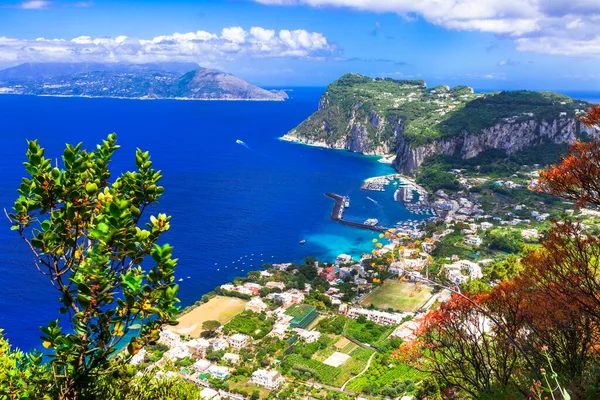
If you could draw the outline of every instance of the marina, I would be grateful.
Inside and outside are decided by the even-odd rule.
[[[386,228],[381,226],[371,225],[365,223],[361,223],[343,220],[343,214],[345,206],[345,201],[346,197],[333,193],[327,193],[324,195],[334,200],[335,202],[330,218],[332,220],[341,224],[358,228],[381,232],[385,232]]]

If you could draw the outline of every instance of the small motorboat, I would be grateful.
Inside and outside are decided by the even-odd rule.
[[[305,241],[307,240],[303,239],[299,241],[299,244],[304,244],[307,242]]]

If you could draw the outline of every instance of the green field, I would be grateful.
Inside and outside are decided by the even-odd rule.
[[[291,306],[285,311],[285,314],[289,315],[297,319],[301,320],[305,315],[312,311],[312,310],[316,307],[305,304],[295,304]]]
[[[358,392],[362,392],[365,387],[369,386],[374,392],[378,392],[385,387],[393,384],[399,381],[404,381],[408,380],[417,383],[427,376],[427,374],[400,363],[391,367],[381,364],[381,359],[377,357],[372,363],[367,372],[349,383],[347,389]]]
[[[282,362],[283,372],[288,376],[306,381],[314,381],[339,387],[349,379],[362,371],[365,367],[369,358],[373,353],[373,351],[359,347],[341,336],[337,335],[325,335],[320,339],[321,345],[317,342],[305,345],[295,347],[294,353],[287,355]],[[335,367],[322,363],[335,352],[341,352],[352,356],[347,361],[338,367]]]
[[[409,312],[416,311],[426,303],[431,297],[432,288],[422,285],[419,286],[420,291],[416,292],[414,283],[396,281],[394,280],[388,280],[382,285],[375,289],[361,300],[361,305],[366,306],[373,305],[379,309],[386,310],[390,308],[397,311]]]
[[[311,324],[319,315],[317,311],[315,306],[304,304],[294,304],[287,309],[285,313],[293,317],[293,320],[289,323],[293,327],[305,328]]]

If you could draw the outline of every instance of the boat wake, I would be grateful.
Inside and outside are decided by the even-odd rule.
[[[367,196],[366,198],[375,204],[379,205],[379,203],[375,200]]]
[[[250,147],[243,141],[238,139],[237,138],[236,143],[245,147],[246,147],[246,148],[251,150]]]

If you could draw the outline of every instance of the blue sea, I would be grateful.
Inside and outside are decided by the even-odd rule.
[[[285,102],[155,101],[104,99],[37,97],[0,95],[0,206],[10,211],[24,170],[26,139],[38,139],[50,158],[60,158],[65,143],[83,142],[84,147],[91,149],[110,132],[117,132],[121,148],[114,157],[113,170],[118,173],[134,168],[135,147],[150,151],[155,167],[163,171],[165,192],[158,207],[149,211],[153,213],[165,212],[172,215],[172,230],[163,238],[175,247],[175,255],[179,260],[176,279],[182,278],[179,297],[183,306],[191,304],[216,286],[271,262],[300,262],[306,255],[331,262],[341,252],[357,256],[372,249],[373,232],[343,226],[328,220],[334,202],[323,194],[330,191],[351,197],[351,205],[344,217],[361,222],[368,218],[376,218],[388,225],[412,217],[401,204],[393,201],[391,192],[365,192],[360,190],[362,180],[372,176],[394,173],[391,166],[377,162],[377,158],[289,143],[277,139],[316,110],[323,88],[300,88],[291,92],[291,100]],[[3,216],[0,220],[0,325],[12,344],[28,351],[40,344],[38,327],[58,317],[57,295],[43,275],[37,272],[27,247],[10,228],[8,221]],[[298,244],[304,238],[307,244]]]
[[[371,250],[374,233],[340,225],[328,220],[334,202],[323,194],[329,191],[351,196],[351,206],[344,218],[361,222],[368,218],[377,218],[385,226],[413,217],[398,203],[393,201],[391,192],[364,192],[360,190],[361,182],[368,177],[393,173],[391,166],[377,162],[377,158],[289,143],[277,139],[316,110],[323,88],[298,88],[291,92],[291,99],[285,102],[157,101],[37,97],[0,95],[0,207],[11,210],[24,169],[26,139],[38,139],[47,150],[46,157],[60,158],[65,143],[82,143],[90,150],[110,132],[117,132],[121,148],[115,155],[112,167],[116,174],[134,168],[135,147],[150,151],[156,168],[163,170],[165,193],[158,207],[149,211],[153,213],[165,212],[172,215],[172,230],[163,238],[175,247],[175,256],[179,258],[177,280],[182,279],[179,296],[183,306],[190,305],[216,286],[270,262],[300,262],[306,255],[331,262],[341,252],[356,256]],[[3,216],[0,220],[0,327],[13,345],[25,350],[39,347],[39,327],[58,317],[57,295],[43,275],[37,272],[27,247],[10,228],[8,221]],[[596,92],[565,93],[586,100],[598,102],[600,95]],[[307,244],[298,244],[304,238]]]

